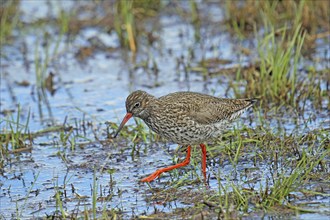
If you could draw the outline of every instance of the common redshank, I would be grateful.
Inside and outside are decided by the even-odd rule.
[[[255,103],[257,99],[235,99],[219,98],[204,94],[192,92],[175,92],[158,98],[144,91],[138,90],[129,95],[126,100],[126,110],[127,112],[113,138],[115,138],[129,119],[133,116],[140,118],[146,123],[149,128],[161,136],[172,142],[176,143],[183,146],[187,146],[186,158],[183,162],[164,168],[159,169],[147,177],[142,179],[141,182],[151,182],[165,172],[188,165],[190,161],[191,151],[191,145],[200,145],[202,153],[202,170],[205,184],[206,182],[206,147],[203,143],[214,140],[220,136],[231,122],[238,117]]]

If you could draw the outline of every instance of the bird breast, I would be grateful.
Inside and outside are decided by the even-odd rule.
[[[212,140],[219,137],[223,132],[223,130],[227,127],[228,123],[226,120],[217,123],[211,124],[201,124],[193,120],[188,117],[178,117],[180,118],[172,117],[161,117],[165,114],[159,114],[157,115],[153,114],[153,117],[149,117],[143,120],[148,126],[149,128],[159,135],[172,142],[183,145],[200,144],[204,142]]]

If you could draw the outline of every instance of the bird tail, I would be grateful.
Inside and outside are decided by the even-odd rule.
[[[253,99],[247,99],[246,101],[250,102],[250,105],[248,105],[248,108],[252,106],[258,102],[260,100],[256,98],[251,98]]]
[[[231,113],[230,120],[233,120],[237,118],[241,115],[247,110],[251,107],[257,102],[258,102],[258,99],[257,98],[253,98],[251,99],[244,99],[244,101],[248,102],[248,104],[242,108],[240,109],[239,109],[232,114]]]

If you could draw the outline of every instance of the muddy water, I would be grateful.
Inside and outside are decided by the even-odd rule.
[[[31,151],[18,154],[10,154],[4,165],[0,178],[1,182],[0,203],[2,218],[19,218],[44,217],[59,212],[56,195],[60,195],[66,213],[79,213],[92,207],[93,188],[98,192],[97,211],[114,209],[121,212],[124,218],[161,212],[171,212],[177,208],[193,206],[179,200],[160,204],[149,200],[153,194],[147,185],[139,183],[139,180],[159,168],[173,163],[173,155],[184,156],[177,153],[175,144],[153,143],[137,143],[138,150],[132,153],[133,144],[131,140],[121,139],[107,142],[106,121],[119,123],[125,112],[124,102],[129,92],[140,88],[157,96],[176,91],[195,91],[221,96],[234,97],[233,91],[226,89],[233,78],[222,76],[210,77],[194,72],[185,75],[183,66],[177,64],[181,59],[186,63],[193,63],[202,58],[216,57],[234,61],[221,67],[229,67],[239,64],[245,65],[249,59],[238,53],[229,35],[207,25],[201,29],[203,39],[197,43],[194,34],[194,27],[177,16],[164,16],[160,18],[157,34],[158,41],[152,47],[141,44],[135,63],[130,59],[130,55],[120,49],[119,40],[114,32],[107,34],[96,28],[84,28],[69,44],[63,39],[59,45],[59,53],[50,63],[47,73],[54,72],[54,96],[46,91],[47,99],[49,103],[38,101],[35,70],[35,51],[39,51],[42,61],[45,56],[45,49],[41,46],[42,34],[29,29],[22,35],[17,33],[14,45],[1,48],[8,58],[1,61],[1,111],[10,110],[17,112],[17,104],[21,109],[21,121],[25,122],[30,111],[29,132],[36,132],[53,125],[75,126],[73,141],[72,136],[64,143],[60,132],[50,132],[35,138]],[[96,52],[90,57],[82,61],[76,59],[77,48],[88,45],[91,38],[96,38],[104,44],[117,49],[109,53],[103,52]],[[48,5],[38,2],[22,1],[20,8],[28,22],[47,16]],[[231,163],[224,161],[221,165],[221,173],[228,177],[220,180],[223,186],[230,180],[241,179],[232,175],[234,169],[237,175],[252,166],[252,162],[242,161],[239,168],[232,167]],[[165,174],[151,185],[158,189],[171,189],[172,176]],[[249,123],[254,116],[249,111],[235,126],[247,125],[254,128],[259,122]],[[210,20],[217,21],[223,18],[222,10],[212,7]],[[202,184],[196,183],[192,186],[184,186],[182,190],[193,190],[200,194],[205,190]],[[310,122],[310,128],[324,126],[325,120],[322,116]],[[271,171],[266,167],[261,166],[252,175],[267,176]],[[286,119],[285,129],[291,132],[295,130],[294,122]],[[210,190],[218,188],[220,182],[215,178],[210,178]],[[196,179],[200,178],[200,169],[192,172],[185,178]],[[67,9],[74,6],[68,1],[63,1],[58,7]],[[326,217],[321,214],[302,214],[301,218],[318,217]],[[214,158],[213,174],[219,172],[219,162]],[[46,27],[51,36],[56,36],[57,32],[53,28]],[[27,53],[23,55],[20,50],[21,45],[26,45]],[[1,123],[1,131],[8,129],[5,122]],[[148,63],[147,68],[137,67],[144,62]],[[157,75],[151,66],[157,64]],[[136,125],[132,119],[127,125]],[[54,49],[55,45],[50,41],[50,48]],[[23,82],[28,82],[27,86],[18,85]],[[193,58],[189,51],[195,52]],[[260,184],[265,184],[264,180],[260,180]],[[186,171],[193,169],[191,165]],[[320,203],[326,204],[329,200]]]

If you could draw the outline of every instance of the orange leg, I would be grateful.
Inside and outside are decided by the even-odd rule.
[[[188,146],[187,148],[187,152],[186,157],[184,161],[178,164],[156,170],[156,171],[147,177],[142,179],[141,182],[150,182],[157,178],[158,177],[164,172],[165,172],[181,167],[188,165],[190,162],[191,150],[191,146]]]
[[[200,145],[202,152],[202,172],[204,177],[204,181],[206,184],[206,160],[207,156],[206,153],[207,155],[206,146],[204,144],[200,144]]]

